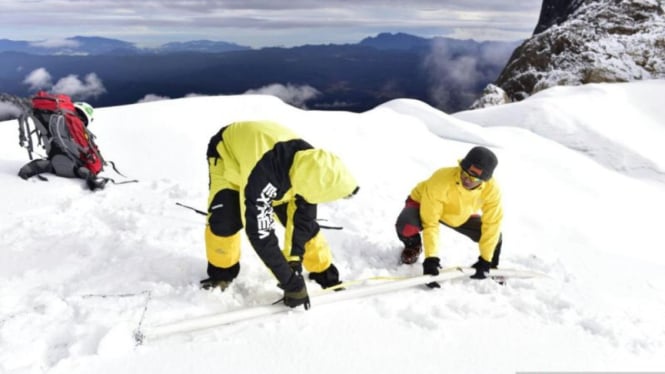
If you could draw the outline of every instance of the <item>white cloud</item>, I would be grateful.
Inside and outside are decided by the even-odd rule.
[[[163,96],[154,94],[148,94],[144,96],[144,97],[137,101],[137,103],[151,102],[155,101],[170,100],[171,98],[167,96]]]
[[[150,93],[146,95],[142,98],[137,101],[137,103],[151,102],[156,101],[171,100],[172,98],[168,96],[159,95]],[[190,97],[194,97],[209,96],[207,95],[197,93],[189,93],[184,96],[186,98]]]
[[[47,40],[32,42],[29,44],[34,47],[49,48],[57,48],[61,47],[76,48],[81,44],[75,40],[63,39],[51,39]]]
[[[403,31],[426,37],[438,35],[461,35],[480,40],[500,38],[507,40],[523,39],[529,36],[536,24],[541,3],[531,0],[507,1],[437,1],[421,0],[405,2],[387,1],[365,1],[356,3],[350,8],[348,1],[291,1],[287,2],[265,1],[106,1],[66,1],[46,0],[39,2],[4,2],[0,16],[0,34],[7,37],[32,35],[35,39],[70,37],[74,35],[98,35],[126,40],[141,44],[202,39],[223,40],[256,47],[281,45],[290,46],[314,42],[321,43],[349,43],[382,31],[391,32]]]
[[[44,68],[38,68],[30,73],[24,80],[23,83],[29,85],[31,90],[35,90],[46,89],[52,86],[52,79],[50,73]]]
[[[22,82],[29,85],[31,90],[35,91],[40,90],[48,90],[53,92],[66,94],[76,99],[85,99],[98,96],[106,92],[106,90],[101,79],[94,73],[87,74],[82,82],[77,75],[70,75],[60,79],[55,84],[51,83],[53,79],[50,73],[44,68],[38,68],[30,73]]]
[[[320,91],[309,85],[304,85],[298,86],[290,84],[285,85],[279,84],[270,84],[272,85],[265,86],[258,89],[252,89],[245,92],[245,94],[262,94],[276,96],[285,102],[297,107],[304,108],[307,101],[321,95]]]
[[[77,99],[85,99],[98,96],[106,92],[106,91],[100,78],[94,73],[90,73],[85,76],[84,81],[81,81],[78,76],[73,74],[59,80],[51,89],[55,93],[63,93]]]
[[[468,90],[469,86],[477,81],[477,59],[467,56],[456,56],[452,54],[444,43],[434,43],[432,50],[425,60],[425,67],[430,73],[430,86],[429,90],[432,100],[439,106],[444,107],[450,99],[450,90]]]
[[[14,118],[19,116],[21,113],[21,109],[11,103],[0,101],[0,119],[10,118]]]

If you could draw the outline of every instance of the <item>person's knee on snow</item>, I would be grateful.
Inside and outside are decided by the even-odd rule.
[[[419,204],[409,197],[405,200],[405,204],[396,221],[395,227],[398,238],[404,245],[401,255],[401,261],[406,264],[412,264],[416,262],[422,252],[422,241],[420,235],[422,229],[422,225],[420,219]]]
[[[407,264],[412,264],[416,262],[422,252],[422,241],[421,237],[419,233],[410,237],[404,237],[402,236],[398,238],[404,243],[404,248],[401,254],[401,259],[402,263]]]

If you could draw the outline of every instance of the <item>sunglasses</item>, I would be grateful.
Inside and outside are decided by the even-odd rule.
[[[461,167],[462,177],[474,183],[481,183],[484,181],[479,177],[475,176],[471,174],[462,168]]]

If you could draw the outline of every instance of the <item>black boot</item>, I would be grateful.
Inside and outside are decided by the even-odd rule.
[[[337,268],[332,263],[325,271],[321,272],[313,272],[309,273],[309,278],[317,282],[324,289],[332,287],[341,284],[341,282],[339,279],[339,273]]]
[[[223,292],[239,274],[240,267],[239,263],[237,263],[228,268],[223,268],[215,266],[208,262],[207,271],[209,278],[200,281],[201,289],[210,290],[218,288]]]

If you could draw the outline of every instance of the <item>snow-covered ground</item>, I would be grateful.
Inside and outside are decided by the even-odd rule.
[[[660,236],[665,208],[665,154],[659,149],[665,136],[665,80],[548,89],[520,103],[448,115],[415,100],[394,100],[362,114],[299,110],[269,96],[198,97],[98,109],[93,128],[105,157],[140,183],[111,186],[93,194],[80,181],[48,176],[49,181],[22,180],[15,175],[28,158],[19,146],[16,120],[0,124],[0,372],[5,373],[369,373],[513,373],[517,371],[640,371],[665,369],[665,254]],[[345,229],[325,232],[344,280],[384,275],[420,275],[422,266],[398,264],[400,245],[394,234],[394,221],[412,187],[440,167],[454,165],[474,144],[489,145],[500,157],[496,175],[503,189],[505,214],[502,267],[534,270],[549,274],[547,279],[511,280],[503,287],[492,281],[455,280],[442,284],[442,289],[411,288],[397,292],[321,306],[155,340],[136,346],[131,333],[138,328],[268,303],[282,296],[273,278],[244,239],[241,274],[226,293],[199,291],[198,281],[205,277],[204,217],[175,205],[176,201],[205,210],[207,195],[206,147],[210,136],[226,123],[248,119],[272,119],[291,127],[313,145],[339,153],[355,174],[362,188],[356,198],[320,206],[320,217]],[[475,243],[442,226],[441,256],[444,266],[469,265],[479,256]],[[122,180],[109,169],[106,175]],[[310,293],[319,287],[310,281]]]

